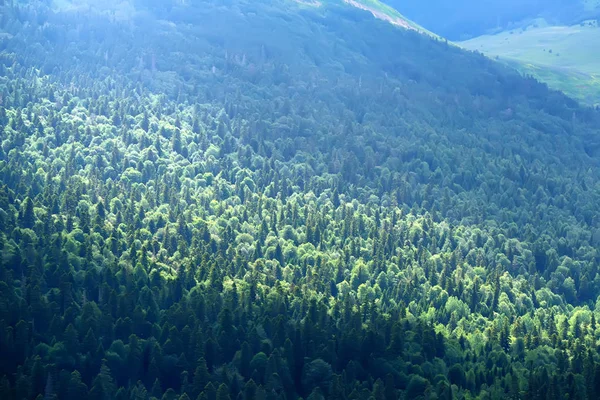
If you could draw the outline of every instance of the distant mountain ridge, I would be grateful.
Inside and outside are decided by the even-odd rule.
[[[373,14],[376,18],[384,20],[396,26],[435,36],[435,35],[421,26],[410,20],[403,15],[396,9],[378,0],[343,0],[343,2],[354,7],[367,11]]]
[[[375,18],[386,21],[398,27],[423,33],[437,38],[438,36],[403,15],[395,8],[379,0],[292,0],[300,4],[316,7],[320,7],[325,3],[331,4],[334,3],[341,3],[371,13]]]
[[[420,25],[402,15],[397,9],[379,0],[287,0],[306,6],[319,8],[325,5],[329,5],[342,4],[369,12],[375,17],[388,22],[396,26],[437,37],[437,36]],[[143,9],[154,4],[154,1],[126,0],[107,0],[102,2],[98,2],[90,0],[53,0],[54,6],[60,9],[69,9],[83,11],[98,11],[112,14],[115,19],[128,19],[136,12],[136,8]]]
[[[553,24],[572,25],[588,19],[594,19],[600,17],[600,2],[596,0],[456,0],[381,0],[385,3],[395,8],[412,20],[426,27],[430,30],[450,40],[465,40],[488,33],[501,31],[510,28],[517,28],[539,17],[544,18]]]

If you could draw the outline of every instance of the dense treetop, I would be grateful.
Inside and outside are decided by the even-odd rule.
[[[600,394],[598,309],[600,228],[596,205],[600,197],[598,113],[483,57],[372,18],[370,14],[331,1],[316,7],[291,1],[128,2],[112,9],[51,8],[43,2],[3,5],[0,14],[0,399],[249,399],[544,398],[597,398]]]

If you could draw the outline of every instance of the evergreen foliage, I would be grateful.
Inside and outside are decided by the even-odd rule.
[[[289,1],[204,0],[195,2],[146,1],[131,14],[53,10],[43,2],[0,5],[0,399],[174,399],[178,400],[469,398],[591,399],[600,397],[600,364],[597,295],[600,291],[599,256],[600,145],[598,113],[480,56],[390,25],[335,1],[315,8]]]

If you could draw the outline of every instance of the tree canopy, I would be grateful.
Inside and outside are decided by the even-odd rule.
[[[402,30],[334,0],[317,7],[294,1],[133,1],[100,9],[80,7],[52,8],[45,2],[5,2],[0,5],[0,393],[1,399],[297,399],[496,398],[591,399],[600,397],[599,271],[600,115],[540,83],[484,58],[415,32]]]

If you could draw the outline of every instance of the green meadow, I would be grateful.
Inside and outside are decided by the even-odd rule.
[[[491,57],[505,61],[514,66],[523,73],[532,75],[545,82],[551,87],[565,92],[569,95],[588,104],[596,104],[600,102],[600,59],[598,55],[600,51],[600,29],[595,21],[589,21],[573,26],[544,26],[543,21],[539,21],[531,27],[503,32],[498,34],[481,36],[458,44],[463,47],[472,50],[481,52]]]

